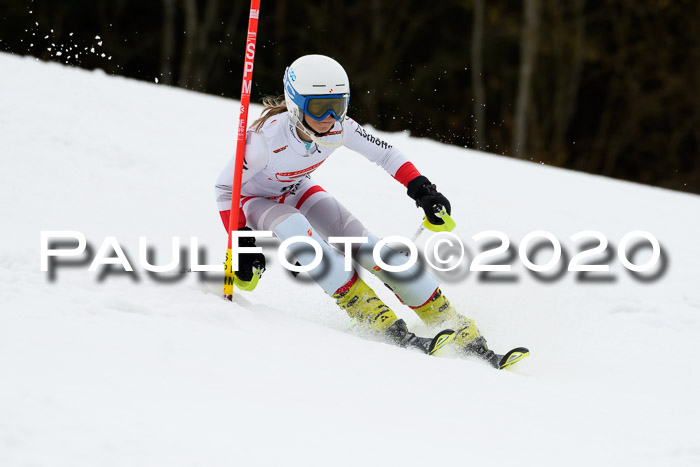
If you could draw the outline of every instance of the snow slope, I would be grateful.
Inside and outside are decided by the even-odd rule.
[[[487,282],[462,268],[444,277],[444,291],[461,311],[476,320],[492,348],[502,351],[517,345],[528,345],[533,355],[511,371],[495,371],[475,361],[432,358],[346,333],[347,319],[313,283],[293,278],[274,261],[274,243],[265,244],[270,266],[255,293],[237,296],[234,304],[219,299],[220,285],[186,273],[165,284],[144,273],[138,264],[138,236],[147,236],[161,264],[169,258],[171,237],[197,236],[210,264],[221,262],[226,240],[213,199],[213,181],[233,150],[238,104],[231,100],[0,54],[0,183],[2,235],[0,246],[0,466],[133,466],[426,465],[440,455],[448,465],[581,465],[688,466],[700,464],[699,415],[696,402],[700,384],[692,353],[700,331],[699,249],[700,201],[698,197],[488,155],[399,134],[381,135],[403,150],[452,201],[454,217],[472,258],[476,248],[470,236],[485,230],[502,230],[516,246],[527,232],[543,229],[554,233],[570,256],[578,251],[569,237],[580,230],[599,229],[615,248],[624,234],[641,228],[660,240],[667,262],[666,272],[647,282],[636,280],[612,254],[607,282],[583,282],[570,272],[548,282],[536,279],[515,257],[510,282]],[[396,182],[358,155],[340,149],[314,176],[378,235],[413,235],[421,216]],[[89,263],[59,268],[53,281],[40,271],[39,251],[41,230],[79,230],[96,251],[106,236],[115,236],[138,272],[102,276],[87,271]],[[374,280],[376,290],[415,329],[422,330],[417,318]],[[633,260],[642,264],[651,253],[644,248]]]

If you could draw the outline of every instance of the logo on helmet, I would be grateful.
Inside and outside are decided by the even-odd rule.
[[[296,91],[292,85],[292,81],[296,80],[296,76],[292,70],[288,68],[285,75],[284,84],[285,92],[287,92],[292,100],[294,100],[296,96]]]

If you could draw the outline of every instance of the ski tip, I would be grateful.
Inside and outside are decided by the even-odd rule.
[[[454,340],[456,335],[455,331],[448,329],[440,332],[434,337],[431,343],[428,351],[429,355],[435,355],[443,348],[448,344]]]
[[[499,364],[499,368],[502,369],[506,368],[523,359],[529,356],[529,350],[523,347],[519,347],[511,350],[502,357]]]

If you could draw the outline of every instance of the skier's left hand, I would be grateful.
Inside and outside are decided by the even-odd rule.
[[[438,225],[444,224],[444,221],[435,214],[440,211],[439,205],[444,207],[448,214],[451,214],[451,207],[450,203],[445,196],[438,192],[435,185],[430,182],[427,177],[420,175],[407,184],[407,194],[416,201],[416,206],[421,207],[424,211],[427,219],[431,224]]]

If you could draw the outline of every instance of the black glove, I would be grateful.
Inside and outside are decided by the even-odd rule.
[[[444,224],[444,221],[435,214],[440,211],[439,205],[444,207],[449,215],[451,212],[451,206],[447,198],[436,190],[436,186],[429,181],[425,176],[418,176],[407,184],[407,192],[408,196],[415,200],[417,207],[421,207],[424,211],[427,219],[431,224],[438,225]]]
[[[240,253],[238,260],[238,271],[234,274],[241,280],[247,282],[252,281],[254,270],[259,268],[264,270],[266,263],[265,256],[261,253]],[[238,247],[255,247],[255,237],[238,237]],[[237,230],[241,231],[252,231],[250,227],[245,227]]]

